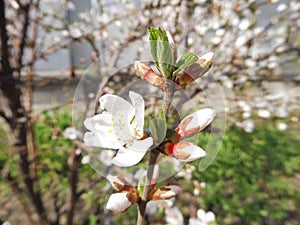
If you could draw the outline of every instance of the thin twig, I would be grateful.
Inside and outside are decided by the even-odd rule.
[[[153,175],[155,163],[159,155],[159,151],[158,149],[154,149],[150,151],[150,159],[148,165],[147,174],[145,183],[144,188],[141,199],[138,205],[138,214],[137,225],[145,225],[146,207],[149,200],[149,197],[150,187]],[[168,111],[174,95],[174,82],[170,80],[171,81],[167,80],[165,81],[164,94],[164,100],[163,104],[162,109],[167,119],[167,117]]]

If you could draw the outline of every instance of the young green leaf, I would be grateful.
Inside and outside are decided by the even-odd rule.
[[[144,175],[140,180],[138,184],[137,190],[140,196],[142,196],[142,195],[144,188],[146,180],[146,175]]]
[[[166,138],[172,138],[176,133],[176,131],[172,129],[167,129],[166,136]]]
[[[174,76],[182,70],[189,66],[193,63],[197,61],[198,57],[198,56],[190,52],[186,53],[180,58],[181,59],[177,62],[176,66],[176,70],[173,72],[173,76]]]
[[[157,145],[163,142],[164,138],[165,139],[167,128],[166,124],[165,119],[164,119],[157,117],[155,118],[154,118],[149,122],[149,126],[151,133],[152,138],[153,136],[154,142]]]
[[[157,68],[160,72],[165,78],[169,78],[171,76],[174,69],[174,58],[173,51],[172,47],[168,41],[168,38],[165,30],[158,28],[158,29],[150,27],[149,30],[148,28],[150,34],[149,38],[150,42],[150,50],[153,58],[155,62]]]

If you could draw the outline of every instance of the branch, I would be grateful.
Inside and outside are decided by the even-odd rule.
[[[145,223],[146,211],[146,207],[147,203],[149,200],[149,195],[154,169],[155,164],[158,157],[160,153],[158,148],[151,150],[150,153],[150,159],[148,165],[147,174],[145,183],[144,188],[141,199],[138,205],[138,214],[137,225],[144,225]],[[165,117],[167,117],[168,111],[174,95],[174,83],[173,81],[167,82],[170,81],[166,79],[165,81],[164,94],[164,100],[163,104],[162,109],[164,113]]]
[[[12,177],[10,172],[6,171],[7,172],[3,172],[3,177],[7,182],[10,187],[22,206],[23,209],[27,217],[30,224],[36,224],[33,220],[31,216],[30,207],[24,200],[24,199],[22,196],[22,195],[24,192],[24,191],[18,184],[16,180]]]
[[[7,116],[4,111],[0,110],[0,117],[2,117],[9,125],[11,123],[12,119],[12,118]]]
[[[1,61],[2,69],[4,72],[3,76],[4,75],[11,75],[11,70],[9,61],[8,44],[8,39],[6,27],[5,8],[5,2],[4,0],[0,0],[0,27],[1,45]],[[1,74],[0,74],[1,77],[3,75]]]
[[[76,193],[77,189],[78,179],[79,167],[79,163],[81,156],[80,154],[76,154],[76,148],[74,148],[74,149],[70,156],[69,157],[68,161],[69,167],[69,180],[70,186],[67,201],[67,225],[73,225],[74,210],[78,199],[78,197]]]
[[[29,25],[29,17],[30,7],[32,3],[32,0],[30,2],[25,5],[22,6],[23,11],[24,15],[24,23],[23,23],[21,40],[19,48],[20,51],[18,57],[18,65],[22,65],[23,56],[25,47],[26,45],[27,37],[27,33]]]

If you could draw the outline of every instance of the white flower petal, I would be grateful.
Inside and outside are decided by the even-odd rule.
[[[110,183],[113,188],[118,191],[122,191],[126,183],[125,179],[121,177],[109,175],[106,177],[107,179]]]
[[[149,147],[153,144],[153,140],[152,137],[149,137],[143,140],[135,140],[132,145],[126,148],[124,147],[119,149],[119,150],[116,156],[112,159],[112,163],[117,166],[122,167],[129,167],[135,165],[140,162],[146,153]]]
[[[192,225],[199,225],[200,224],[201,225],[202,224],[201,221],[200,222],[197,218],[191,217],[193,218],[189,218],[189,223],[187,224]]]
[[[216,115],[216,114],[215,110],[209,108],[206,108],[199,110],[189,115],[182,120],[178,126],[177,131],[177,132],[180,136],[181,140],[192,136],[204,129],[204,128],[210,124]]]
[[[118,139],[125,142],[129,142],[133,140],[134,138],[132,135],[131,131],[131,127],[130,122],[132,119],[134,115],[133,112],[121,111],[117,111],[113,117],[113,131],[115,135],[116,135]]]
[[[215,221],[215,214],[213,212],[209,211],[206,213],[206,222],[209,223]]]
[[[206,156],[206,152],[202,149],[196,145],[190,142],[181,142],[174,145],[173,146],[172,155],[180,161],[185,162],[190,162]]]
[[[144,126],[144,111],[145,105],[143,97],[137,93],[130,91],[129,94],[132,104],[134,108],[135,118],[136,127],[137,137],[140,138],[143,136],[144,130],[143,132]]]
[[[103,164],[107,166],[111,166],[112,165],[111,161],[115,153],[115,151],[109,150],[103,150],[100,152],[99,159]]]
[[[198,209],[197,211],[197,215],[198,219],[202,222],[205,222],[206,220],[206,212],[202,209]]]
[[[100,105],[102,109],[105,109],[113,115],[114,115],[115,112],[122,111],[128,111],[128,112],[132,110],[132,105],[128,102],[122,98],[118,96],[110,94],[105,94],[107,95],[104,95],[99,99]]]
[[[167,223],[171,225],[183,225],[184,223],[184,219],[182,214],[178,207],[174,206],[176,207],[170,208],[166,208],[166,212],[165,210],[166,215],[165,218]]]
[[[84,125],[88,130],[93,131],[104,131],[111,132],[112,130],[112,115],[109,114],[104,112],[104,113],[99,114],[94,116],[90,118],[86,118],[84,121]]]
[[[193,120],[189,123],[186,129],[188,129],[192,128],[196,126],[200,126],[200,131],[204,129],[204,128],[210,124],[216,115],[216,111],[212,109],[208,108],[204,108],[204,109],[199,110],[192,114],[194,116]]]
[[[89,146],[105,148],[114,149],[118,149],[123,146],[124,143],[116,139],[114,135],[111,135],[104,132],[86,132],[83,139],[85,144],[86,143]]]
[[[123,212],[132,205],[132,204],[127,197],[128,192],[123,192],[121,193],[115,193],[111,195],[106,205],[106,208],[115,212]]]

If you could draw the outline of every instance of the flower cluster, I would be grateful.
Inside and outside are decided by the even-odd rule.
[[[118,192],[111,194],[106,205],[106,208],[113,211],[118,213],[126,211],[129,207],[139,202],[140,201],[144,185],[146,185],[142,181],[144,180],[146,175],[143,176],[140,183],[137,188],[132,186],[127,183],[125,179],[121,178],[122,177],[108,175],[107,178],[111,185],[113,189]],[[151,184],[149,198],[150,201],[165,200],[170,199],[177,195],[177,194],[181,192],[181,187],[174,185],[169,185],[160,187],[156,187],[156,182],[158,178],[159,174],[158,168],[156,165],[154,175],[152,179]]]
[[[87,145],[104,148],[118,150],[116,155],[112,158],[111,163],[121,167],[127,167],[132,166],[140,162],[153,142],[153,137],[148,137],[144,130],[144,101],[141,95],[131,91],[129,95],[132,101],[132,105],[125,100],[115,95],[108,94],[100,97],[100,106],[107,110],[91,118],[87,118],[84,122],[85,127],[91,131],[85,133],[84,137],[84,141]],[[193,143],[181,141],[194,135],[206,128],[212,121],[216,114],[214,109],[205,108],[197,111],[189,115],[183,119],[175,130],[175,135],[167,142],[162,152],[166,155],[171,156],[183,162],[190,162],[205,156],[206,152]]]
[[[119,167],[129,167],[138,164],[143,158],[149,149],[151,151],[148,170],[147,174],[141,177],[137,187],[131,185],[123,178],[116,176],[108,175],[107,178],[116,192],[109,197],[106,208],[118,213],[126,211],[132,205],[152,201],[164,200],[172,198],[178,194],[181,190],[180,186],[170,184],[157,186],[158,176],[158,166],[156,161],[161,154],[172,157],[181,162],[190,162],[206,156],[206,152],[188,139],[194,136],[204,129],[212,122],[216,115],[215,110],[208,108],[201,109],[187,116],[179,123],[175,129],[167,129],[168,119],[167,113],[169,107],[168,103],[171,102],[176,91],[186,88],[191,83],[205,74],[212,65],[213,53],[209,52],[199,57],[189,52],[184,54],[181,58],[177,60],[177,50],[173,40],[170,34],[162,29],[149,28],[151,51],[156,66],[156,70],[145,63],[141,62],[135,62],[136,74],[153,86],[161,89],[169,99],[164,99],[160,115],[156,117],[148,123],[145,123],[145,102],[142,96],[136,92],[130,91],[129,94],[130,102],[118,96],[111,94],[104,94],[99,100],[102,112],[84,121],[84,125],[88,130],[84,136],[84,141],[88,146],[99,147],[108,153],[116,149],[116,154],[110,159],[111,154],[105,157],[109,162],[104,165],[109,165],[113,164]],[[143,126],[149,123],[149,128]]]

